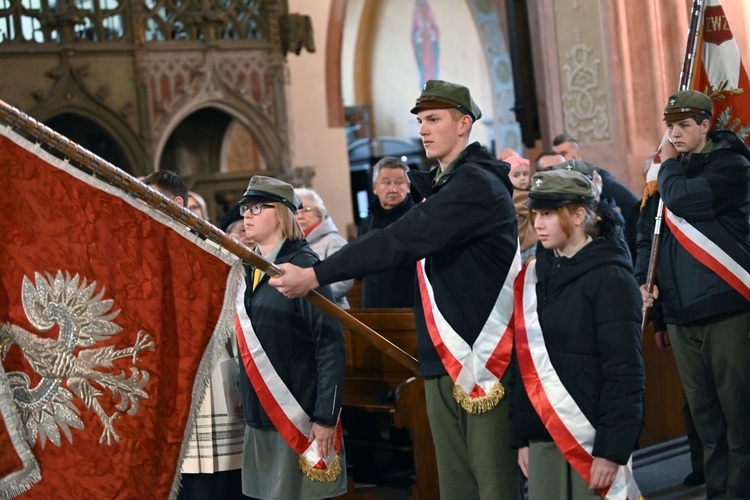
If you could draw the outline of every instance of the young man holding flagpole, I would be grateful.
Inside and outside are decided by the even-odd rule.
[[[440,164],[430,172],[408,172],[413,186],[426,198],[389,226],[368,233],[309,269],[282,264],[285,274],[269,282],[287,296],[297,297],[322,284],[396,267],[416,264],[418,292],[415,307],[420,373],[425,379],[426,403],[436,454],[441,499],[487,498],[515,499],[517,494],[516,454],[509,445],[506,371],[512,351],[512,285],[520,267],[516,219],[507,164],[501,163],[477,143],[468,144],[472,125],[482,114],[465,86],[438,80],[428,81],[411,112],[416,115],[427,156]]]
[[[646,201],[639,223],[639,247],[635,276],[647,279],[642,291],[645,310],[658,298],[655,319],[663,319],[669,335],[657,330],[657,343],[670,345],[674,351],[682,383],[698,433],[704,444],[705,478],[708,498],[750,498],[750,404],[747,399],[750,389],[750,335],[750,223],[750,153],[747,148],[750,101],[750,82],[719,0],[695,0],[691,27],[679,92],[670,96],[663,112],[669,132],[647,177]],[[648,248],[660,238],[662,242],[646,270]],[[654,235],[657,213],[666,221],[660,235]],[[657,199],[657,190],[666,210],[655,209]],[[649,288],[654,269],[656,282],[652,293]]]
[[[670,97],[663,113],[671,139],[661,150],[662,163],[658,176],[659,191],[666,209],[656,286],[651,294],[642,286],[644,306],[651,307],[655,298],[660,298],[662,312],[685,392],[695,424],[704,446],[706,488],[708,497],[749,498],[750,494],[750,372],[750,226],[750,151],[734,133],[725,130],[709,133],[712,102],[705,94],[691,90],[677,92]]]

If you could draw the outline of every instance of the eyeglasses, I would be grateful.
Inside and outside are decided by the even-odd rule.
[[[249,213],[254,216],[260,215],[264,207],[265,208],[275,208],[275,206],[271,204],[267,204],[257,203],[259,204],[247,205],[241,205],[239,209],[240,215],[244,217],[246,213],[250,212]]]
[[[310,213],[315,209],[312,207],[304,207],[298,209],[298,213]]]

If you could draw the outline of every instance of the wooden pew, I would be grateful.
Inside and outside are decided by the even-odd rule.
[[[345,439],[348,457],[352,453],[355,477],[357,473],[356,451],[365,448],[387,452],[411,454],[414,470],[411,499],[430,499],[439,497],[434,447],[426,411],[423,379],[379,351],[367,340],[344,329],[347,351],[345,381],[343,391],[343,422],[348,435]],[[413,309],[351,309],[349,313],[413,356],[417,356],[417,345]],[[381,422],[384,416],[392,426],[407,431],[409,439],[405,441],[392,438],[387,431],[377,428],[377,421]],[[390,391],[393,396],[392,400],[385,400]]]
[[[351,290],[347,295],[347,299],[349,303],[349,307],[352,309],[361,309],[362,281],[359,279],[355,279]]]

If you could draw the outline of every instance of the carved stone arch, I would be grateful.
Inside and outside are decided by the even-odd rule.
[[[211,99],[201,102],[194,102],[175,113],[168,122],[155,148],[154,165],[160,164],[167,142],[179,125],[185,121],[188,117],[201,110],[212,109],[222,112],[243,125],[250,133],[261,151],[266,164],[278,172],[286,172],[290,163],[284,139],[277,132],[274,126],[260,110],[242,101],[233,99]],[[215,173],[220,169],[214,168]]]
[[[51,102],[42,104],[33,109],[29,114],[36,117],[40,121],[48,124],[56,118],[65,115],[78,116],[100,128],[106,135],[107,139],[119,148],[127,164],[114,165],[135,176],[145,175],[149,170],[146,160],[147,155],[139,141],[130,128],[119,120],[113,119],[105,108],[99,107],[94,108],[74,104],[60,105]],[[65,122],[64,126],[51,127],[61,134],[89,149],[95,149],[86,144],[86,140],[78,138],[76,142],[75,131],[80,128],[78,124]]]
[[[81,116],[100,126],[117,146],[122,150],[129,168],[122,168],[135,175],[141,175],[149,171],[148,157],[143,144],[128,120],[135,111],[135,106],[130,101],[118,110],[113,109],[109,86],[101,85],[96,91],[90,88],[90,64],[74,64],[69,53],[62,53],[58,66],[49,70],[45,74],[51,84],[46,90],[38,89],[32,91],[32,95],[36,101],[36,105],[29,109],[29,114],[44,122],[62,114]],[[75,125],[71,124],[70,129],[74,131]],[[37,84],[44,84],[41,80]]]

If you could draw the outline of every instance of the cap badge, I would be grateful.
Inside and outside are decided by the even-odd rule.
[[[573,166],[569,163],[568,163],[565,168],[565,169],[569,171],[573,171]]]
[[[535,185],[538,189],[543,183],[543,180],[539,178],[535,180]]]
[[[676,103],[676,99],[673,98],[669,100],[669,105],[674,105]]]

